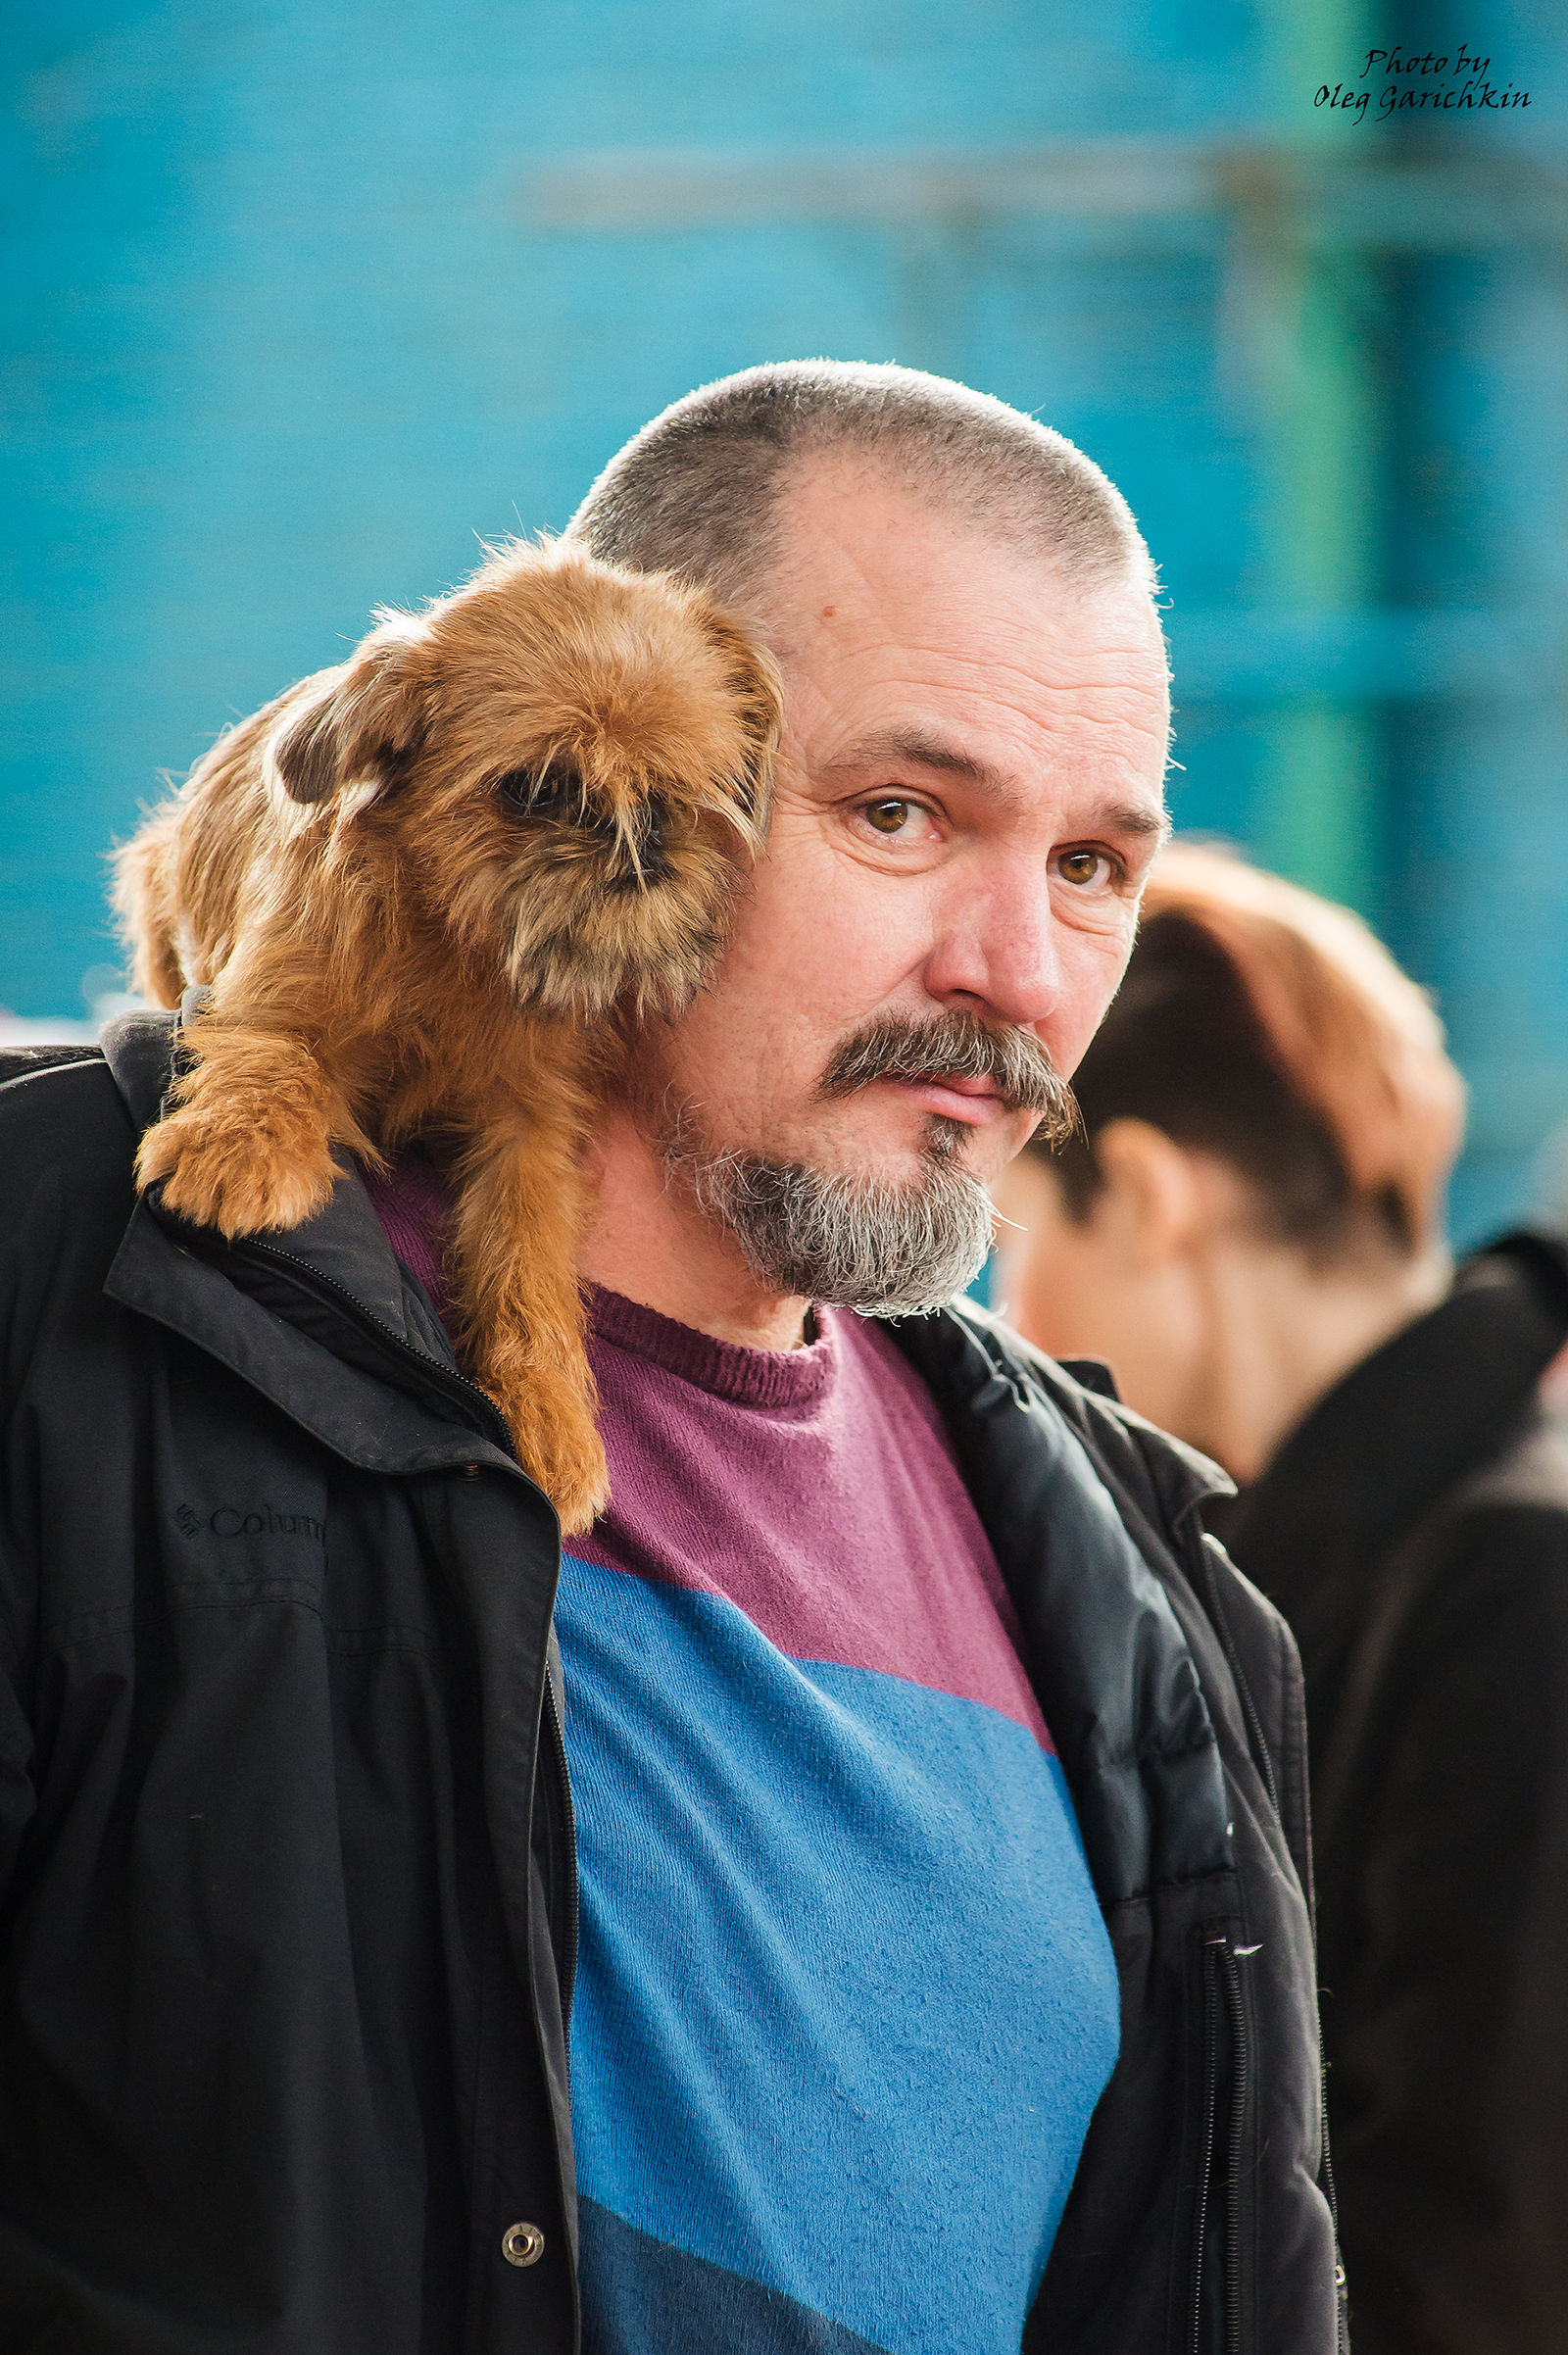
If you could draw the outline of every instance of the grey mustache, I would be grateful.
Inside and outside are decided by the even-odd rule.
[[[1061,1143],[1078,1127],[1078,1110],[1070,1089],[1055,1069],[1048,1052],[1032,1034],[1017,1028],[996,1029],[965,1013],[956,1013],[923,1023],[882,1017],[847,1037],[834,1052],[817,1086],[818,1100],[838,1101],[878,1080],[939,1081],[956,1078],[988,1080],[1008,1109],[1038,1112],[1047,1142]]]

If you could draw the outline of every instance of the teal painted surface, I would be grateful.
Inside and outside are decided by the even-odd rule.
[[[1561,690],[1568,645],[1568,322],[1561,255],[1568,27],[1541,2],[1402,16],[1393,4],[1048,7],[1035,0],[771,5],[303,5],[303,0],[13,11],[2,37],[14,123],[7,151],[2,408],[9,487],[0,566],[7,726],[0,760],[0,1003],[24,1014],[79,1014],[115,958],[102,908],[101,852],[228,720],[345,650],[377,601],[416,601],[462,576],[485,535],[563,522],[591,475],[633,427],[691,383],[769,356],[890,357],[961,374],[1071,432],[1127,489],[1165,571],[1178,694],[1178,822],[1226,835],[1368,910],[1442,1001],[1477,1107],[1455,1224],[1471,1232],[1524,1200],[1538,1143],[1568,1111],[1568,793]],[[1315,112],[1310,92],[1399,34],[1478,39],[1535,109],[1406,137]]]

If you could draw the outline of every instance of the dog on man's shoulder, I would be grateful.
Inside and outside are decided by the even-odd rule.
[[[607,1497],[575,1267],[583,1206],[582,1153],[594,1107],[630,1020],[679,1009],[703,982],[725,940],[734,897],[764,838],[781,702],[774,663],[742,623],[698,589],[607,566],[559,543],[497,551],[463,587],[416,616],[385,612],[347,663],[307,679],[226,735],[116,857],[115,895],[142,994],[167,1006],[203,984],[207,1002],[182,1034],[190,1055],[162,1119],[143,1137],[136,1175],[172,1211],[230,1238],[297,1226],[324,1205],[338,1177],[334,1146],[378,1170],[416,1139],[446,1171],[457,1200],[446,1257],[461,1352],[507,1418],[521,1463],[553,1499],[567,1532],[586,1528]]]

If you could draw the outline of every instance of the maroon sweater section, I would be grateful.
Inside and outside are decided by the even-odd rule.
[[[569,1548],[580,1559],[722,1598],[740,1609],[785,1655],[888,1674],[999,1710],[1052,1746],[1018,1651],[1018,1625],[934,1400],[894,1341],[876,1324],[833,1307],[816,1310],[817,1339],[790,1351],[765,1351],[713,1339],[611,1292],[592,1293],[590,1352],[612,1483],[611,1503],[590,1534]]]
[[[795,1349],[770,1352],[716,1340],[605,1289],[591,1288],[589,1350],[612,1484],[610,1508],[571,1550],[587,1562],[722,1597],[738,1607],[787,1655],[889,1673],[997,1709],[1053,1746],[1019,1654],[1019,1626],[933,1398],[890,1336],[873,1323],[833,1307],[815,1311],[816,1339]],[[412,1154],[385,1177],[366,1177],[367,1190],[393,1250],[445,1317],[444,1243],[453,1202],[444,1178],[429,1160]]]

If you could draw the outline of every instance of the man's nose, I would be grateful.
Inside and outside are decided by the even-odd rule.
[[[962,1006],[988,1020],[1027,1028],[1048,1020],[1062,1003],[1063,979],[1059,935],[1048,883],[1020,862],[1016,871],[952,908],[929,957],[924,977],[927,993],[945,1005]]]

